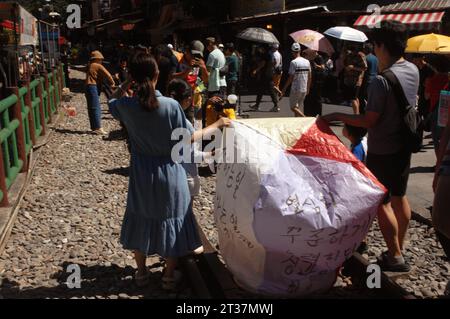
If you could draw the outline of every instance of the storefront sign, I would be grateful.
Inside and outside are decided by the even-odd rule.
[[[38,35],[36,26],[37,22],[37,19],[22,7],[19,7],[20,19],[20,28],[21,32],[20,37],[20,45],[37,45],[38,41]]]
[[[15,3],[0,3],[0,22],[2,37],[2,42],[8,44],[14,44],[15,40],[14,29],[17,33],[19,42],[18,45],[37,45],[38,41],[37,25],[37,19],[23,8],[14,4]]]

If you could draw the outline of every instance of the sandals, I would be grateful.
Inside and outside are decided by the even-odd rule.
[[[145,275],[138,275],[136,271],[135,277],[135,281],[136,285],[140,288],[144,287],[148,285],[150,281],[150,273],[147,271]]]
[[[173,277],[165,277],[163,276],[161,280],[162,280],[162,289],[171,291],[176,289],[179,284],[180,283],[182,278],[182,274],[180,271],[176,270],[175,269]]]

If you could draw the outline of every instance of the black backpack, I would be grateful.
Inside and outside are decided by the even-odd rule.
[[[423,142],[424,124],[416,106],[411,106],[406,97],[398,79],[392,71],[388,69],[381,74],[386,79],[393,90],[399,107],[401,112],[402,119],[402,134],[407,150],[413,153],[417,153],[421,150]]]

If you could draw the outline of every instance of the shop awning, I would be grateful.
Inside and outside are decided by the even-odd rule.
[[[396,20],[401,22],[405,24],[409,29],[420,30],[428,30],[433,29],[439,26],[445,13],[444,10],[440,12],[434,12],[412,13],[393,14],[367,15],[363,15],[358,18],[354,24],[355,27],[362,27],[373,28],[377,24],[382,21],[387,20]]]
[[[270,19],[278,17],[291,17],[295,16],[299,14],[305,14],[317,12],[329,12],[329,9],[325,6],[322,5],[318,6],[313,6],[294,9],[286,11],[282,11],[270,13],[260,14],[251,16],[243,17],[238,17],[230,21],[220,23],[223,24],[233,24],[243,22],[251,22],[256,21],[262,19]]]
[[[395,3],[390,4],[382,7],[381,10],[383,12],[405,12],[410,11],[408,12],[414,11],[418,12],[419,11],[439,11],[447,9],[450,7],[450,0],[413,0],[411,1],[406,1]]]

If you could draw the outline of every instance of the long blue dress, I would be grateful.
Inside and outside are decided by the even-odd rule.
[[[193,214],[185,169],[179,163],[175,163],[171,158],[172,147],[179,141],[171,141],[172,131],[177,128],[186,128],[192,132],[192,127],[188,125],[183,110],[177,101],[164,97],[157,91],[156,95],[159,102],[159,108],[149,112],[139,105],[138,99],[134,97],[124,97],[120,99],[114,99],[109,102],[109,108],[112,115],[125,124],[129,135],[131,146],[131,153],[130,174],[127,204],[121,232],[121,243],[125,249],[137,250],[147,255],[158,254],[164,257],[178,257],[186,255],[201,245]]]

